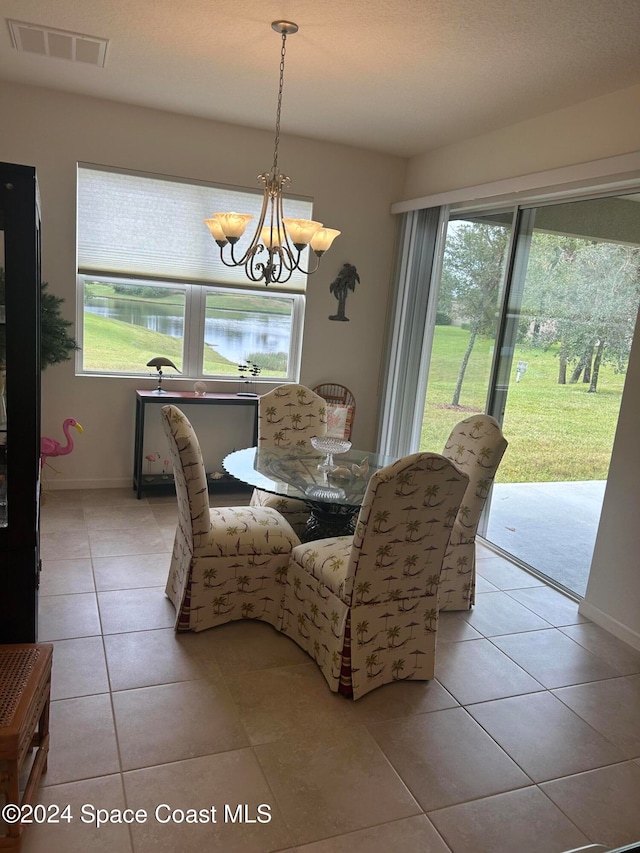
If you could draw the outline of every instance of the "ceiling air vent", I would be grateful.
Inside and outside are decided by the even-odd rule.
[[[105,63],[108,40],[102,38],[71,32],[19,21],[8,20],[13,46],[17,50],[104,67]]]

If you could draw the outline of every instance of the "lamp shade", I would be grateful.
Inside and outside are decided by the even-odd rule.
[[[283,230],[280,230],[276,227],[266,226],[261,229],[261,234],[260,239],[263,245],[268,249],[282,246],[285,239],[285,235]]]
[[[311,246],[316,254],[320,254],[328,250],[331,246],[335,238],[340,235],[340,231],[335,229],[325,228],[320,228],[313,236],[311,240]]]
[[[315,234],[322,228],[323,223],[318,222],[311,220],[291,218],[283,218],[283,222],[290,237],[294,245],[307,245]]]
[[[217,242],[226,242],[226,237],[219,221],[214,218],[209,218],[204,220],[205,223],[209,229],[210,233]]]
[[[253,217],[252,215],[240,214],[233,212],[227,213],[215,213],[214,218],[220,225],[222,231],[227,239],[232,238],[239,239],[243,234],[248,223]]]

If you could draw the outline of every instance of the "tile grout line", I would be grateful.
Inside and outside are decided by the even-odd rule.
[[[101,611],[93,560],[93,555],[90,536],[87,532],[92,574],[94,586],[96,593],[96,604],[100,629],[100,633],[105,669],[109,691],[109,702],[118,760],[120,789],[125,807],[129,805],[125,788],[122,760],[122,756],[115,711],[111,678],[111,674],[109,666]],[[134,849],[134,842],[132,832],[132,826],[128,825],[127,829],[128,833],[130,848],[133,853]],[[85,508],[83,503],[83,516]]]

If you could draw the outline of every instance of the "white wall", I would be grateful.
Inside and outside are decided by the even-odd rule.
[[[406,200],[433,194],[635,152],[640,148],[640,86],[635,86],[481,136],[424,154],[409,161],[403,195]],[[637,438],[640,415],[640,334],[637,329],[630,359],[601,518],[586,595],[580,609],[583,614],[640,650],[640,525],[638,521],[640,502],[640,443]]]
[[[53,293],[66,299],[62,312],[70,319],[75,319],[75,220],[76,162],[81,161],[252,187],[257,175],[271,167],[273,133],[35,88],[2,83],[0,87],[0,160],[36,166],[42,202],[42,275]],[[300,382],[312,386],[323,381],[339,381],[350,387],[358,400],[353,443],[364,448],[373,446],[381,347],[396,226],[389,207],[400,196],[406,161],[353,148],[283,135],[280,145],[280,166],[292,177],[291,192],[315,198],[314,217],[343,232],[323,261],[321,270],[309,279]],[[155,387],[153,380],[76,377],[72,362],[48,367],[43,374],[42,434],[60,438],[62,420],[74,416],[85,428],[71,455],[53,461],[61,475],[47,472],[49,487],[116,486],[131,485],[134,420],[134,389]],[[347,303],[348,324],[328,321],[337,304],[328,287],[345,261],[356,265],[361,281]],[[236,382],[227,385],[208,383],[211,390],[236,392]],[[166,380],[166,389],[181,390],[179,380]],[[223,429],[224,419],[215,419],[215,428]]]
[[[462,140],[452,145],[413,158],[409,161],[402,199],[409,199],[591,161],[636,151],[640,148],[640,85],[638,85],[470,139]]]
[[[638,425],[640,421],[640,325],[637,324],[631,353],[600,522],[585,598],[580,607],[580,612],[640,650],[640,526],[639,522],[640,502],[640,448],[638,438]]]

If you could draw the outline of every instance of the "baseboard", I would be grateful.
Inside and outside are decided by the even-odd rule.
[[[42,490],[47,491],[89,489],[102,489],[129,488],[135,494],[133,490],[132,478],[108,479],[95,480],[81,479],[74,480],[70,479],[55,479],[43,478],[41,481]]]
[[[583,599],[579,606],[579,613],[629,645],[640,652],[640,633],[629,628],[606,613]]]

